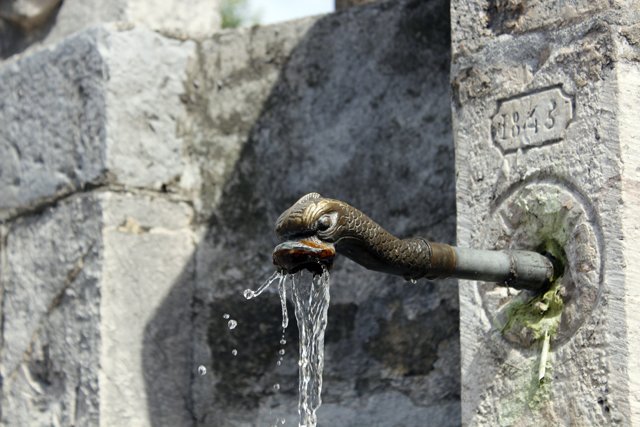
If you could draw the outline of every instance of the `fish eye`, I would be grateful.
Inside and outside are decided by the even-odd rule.
[[[331,225],[331,220],[329,216],[321,216],[323,217],[319,218],[317,227],[319,231],[325,231],[329,229]]]

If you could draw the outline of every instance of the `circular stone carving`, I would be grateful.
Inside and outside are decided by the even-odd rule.
[[[566,266],[558,292],[565,305],[556,334],[551,339],[551,343],[557,345],[567,341],[578,329],[591,313],[599,294],[601,278],[601,256],[599,248],[599,226],[593,215],[593,210],[577,192],[562,183],[536,182],[514,187],[501,197],[489,216],[483,237],[483,249],[520,249],[541,252],[552,246],[564,251],[566,258]],[[508,308],[509,304],[535,297],[533,292],[521,291],[487,282],[478,282],[479,291],[482,297],[484,308],[493,326],[500,330],[507,324]],[[536,338],[532,330],[515,323],[511,329],[503,333],[504,339],[520,347],[529,348]]]

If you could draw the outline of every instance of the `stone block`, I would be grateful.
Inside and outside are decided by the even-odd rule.
[[[6,62],[0,66],[0,214],[0,219],[12,217],[22,211],[83,189],[113,183],[130,186],[160,189],[164,185],[179,182],[184,166],[182,162],[181,141],[176,135],[177,121],[183,110],[180,95],[183,91],[182,82],[187,61],[195,48],[195,42],[170,39],[149,30],[137,28],[121,31],[113,25],[103,25],[80,33],[59,44],[22,58]]]
[[[188,398],[190,383],[190,281],[192,265],[189,261],[195,248],[192,207],[184,202],[194,190],[180,181],[185,166],[181,139],[176,135],[178,118],[185,112],[180,97],[187,60],[195,48],[195,42],[172,39],[142,28],[120,30],[115,25],[100,25],[27,56],[4,62],[0,67],[2,99],[0,141],[0,218],[2,225],[2,349],[0,364],[3,397],[0,403],[3,425],[154,425],[159,418],[174,425],[190,425]],[[174,328],[169,336],[159,335],[146,324],[175,285],[179,290],[163,308]],[[143,348],[148,341],[152,346],[171,341],[171,347],[163,353],[165,365],[145,365]],[[147,380],[165,385],[151,397],[146,393]]]
[[[17,220],[4,230],[2,253],[3,314],[2,355],[0,366],[3,396],[1,403],[3,425],[49,426],[94,425],[153,426],[159,419],[177,426],[191,425],[191,416],[187,405],[191,376],[191,309],[193,265],[190,260],[195,248],[196,239],[191,227],[193,212],[187,204],[160,197],[108,192],[97,192],[70,197],[41,213]],[[161,313],[171,319],[171,335],[159,334],[147,325],[165,298],[169,298]],[[144,356],[162,345],[167,347],[162,354],[164,364],[149,365],[144,362]],[[165,385],[152,395],[147,394],[147,382]]]
[[[636,336],[638,291],[634,283],[637,269],[638,150],[634,116],[638,97],[638,47],[633,38],[640,19],[637,5],[626,2],[576,2],[456,1],[452,3],[453,60],[451,78],[456,153],[458,245],[488,249],[526,249],[556,254],[564,267],[556,293],[565,308],[551,331],[550,348],[543,381],[539,380],[543,338],[538,320],[528,326],[519,309],[526,300],[536,302],[535,295],[500,288],[493,284],[465,281],[460,284],[462,371],[462,424],[466,426],[579,425],[637,425],[640,421],[639,389],[637,378],[638,340]],[[526,314],[537,318],[549,308],[539,304],[531,306]],[[552,322],[552,312],[544,320]]]
[[[163,35],[179,39],[202,39],[211,36],[220,29],[221,21],[219,10],[219,0],[114,0],[106,1],[84,0],[9,0],[0,2],[0,34],[7,38],[7,43],[0,44],[0,60],[28,49],[61,41],[75,32],[82,31],[93,25],[105,23],[118,23],[119,27],[128,28],[137,27],[159,32]]]
[[[2,311],[3,320],[0,371],[2,378],[2,424],[38,426],[59,425],[97,425],[100,405],[98,380],[100,340],[100,292],[102,273],[100,222],[101,210],[95,196],[90,195],[71,199],[55,208],[17,221],[3,230],[1,282],[3,286]]]
[[[193,373],[191,369],[192,341],[191,313],[194,264],[191,259],[198,241],[192,229],[193,210],[187,203],[169,201],[162,197],[126,195],[108,192],[100,196],[103,212],[102,234],[104,245],[102,279],[100,301],[100,370],[98,376],[100,387],[100,426],[152,426],[159,425],[190,426],[193,422],[190,406],[190,385]],[[162,316],[171,327],[159,330],[149,323],[156,316]]]

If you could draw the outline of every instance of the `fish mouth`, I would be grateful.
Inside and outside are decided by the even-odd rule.
[[[336,252],[333,244],[322,241],[314,237],[308,237],[297,240],[290,240],[276,246],[273,252],[273,264],[281,271],[288,274],[293,274],[304,269],[308,270],[314,274],[321,275],[325,269],[330,271],[332,268]]]

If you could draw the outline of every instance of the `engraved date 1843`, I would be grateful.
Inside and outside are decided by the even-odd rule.
[[[572,99],[568,97],[558,88],[547,90],[505,101],[500,104],[498,112],[492,119],[492,137],[494,142],[501,147],[503,151],[507,152],[530,146],[539,146],[562,139],[563,132],[571,120],[573,115]]]

